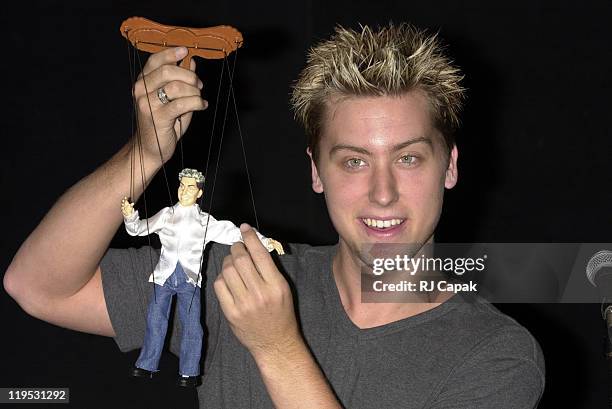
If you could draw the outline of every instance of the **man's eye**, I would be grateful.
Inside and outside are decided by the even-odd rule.
[[[357,168],[361,167],[365,165],[365,161],[361,160],[363,159],[356,158],[352,158],[345,162],[346,167],[351,168]]]
[[[417,159],[415,156],[411,155],[404,155],[400,157],[399,161],[404,164],[411,165],[415,163]]]

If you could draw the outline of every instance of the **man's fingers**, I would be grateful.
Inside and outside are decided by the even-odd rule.
[[[192,96],[188,97],[183,97],[176,100],[172,101],[165,105],[162,109],[169,112],[171,116],[176,118],[186,113],[196,111],[200,111],[205,110],[208,106],[208,102],[199,96]]]
[[[193,113],[191,112],[187,112],[189,113],[184,114],[179,118],[175,121],[175,125],[174,126],[176,134],[180,137],[182,137],[185,133],[190,123]]]
[[[235,301],[231,293],[223,276],[220,276],[214,281],[213,286],[214,290],[217,297],[222,310],[225,316],[228,317],[235,305]]]
[[[225,282],[228,289],[233,296],[234,300],[238,300],[242,298],[247,291],[247,288],[239,273],[237,271],[233,264],[232,256],[230,255],[225,257],[223,264],[221,275]]]
[[[155,70],[159,67],[166,64],[171,64],[176,65],[176,63],[184,58],[187,54],[187,49],[184,47],[178,47],[174,48],[170,48],[154,54],[150,56],[143,68],[143,72],[142,75],[146,75]]]
[[[156,94],[141,98],[137,101],[140,111],[149,114],[152,112],[158,112],[163,114],[163,117],[177,118],[189,112],[205,110],[208,106],[208,102],[198,95],[181,97],[164,104],[160,101]]]
[[[245,284],[247,289],[254,294],[259,293],[261,289],[260,287],[263,282],[261,276],[253,262],[251,256],[243,243],[238,242],[231,246],[231,251],[232,263]]]
[[[257,270],[265,281],[269,281],[274,280],[277,276],[277,269],[267,249],[263,245],[256,234],[254,229],[244,222],[240,227],[244,243],[252,259]]]
[[[169,102],[165,104],[159,98],[156,90],[154,90],[147,95],[139,98],[137,102],[140,111],[145,113],[156,112],[162,113],[166,117],[177,118],[181,116],[192,112],[205,110],[208,106],[208,102],[201,97],[199,89],[178,81],[173,81],[167,85],[164,89],[168,98]],[[191,117],[186,117],[185,127],[182,131],[183,134]]]
[[[195,72],[173,65],[163,65],[145,76],[144,79],[140,79],[135,85],[134,93],[137,98],[147,92],[152,93],[163,87],[167,93],[166,86],[173,81],[179,81],[199,89],[203,89],[203,84]]]
[[[169,101],[173,101],[185,97],[196,96],[200,96],[201,92],[199,88],[193,86],[180,81],[172,81],[163,86],[163,88],[165,93]],[[148,98],[150,99],[152,106],[159,106],[164,105],[158,96],[158,89],[150,89],[149,91]]]

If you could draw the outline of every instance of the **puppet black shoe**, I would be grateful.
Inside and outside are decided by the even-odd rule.
[[[178,379],[177,380],[177,385],[183,387],[189,388],[193,388],[198,386],[201,385],[201,377],[199,376],[190,376],[186,377],[179,375]]]
[[[154,376],[155,372],[136,367],[133,367],[130,371],[130,375],[134,377],[143,378],[147,378],[152,379]]]

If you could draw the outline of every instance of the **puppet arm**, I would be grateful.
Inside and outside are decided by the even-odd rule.
[[[132,211],[129,216],[124,216],[124,222],[126,230],[131,236],[145,236],[157,232],[162,229],[165,225],[170,208],[166,207],[153,216],[148,219],[140,220],[138,211]]]
[[[204,228],[205,228],[208,221],[208,229],[206,235],[207,241],[213,241],[222,244],[231,245],[237,242],[242,242],[243,240],[242,235],[239,228],[230,221],[226,220],[218,221],[213,216],[201,211],[201,221]],[[276,250],[279,255],[284,255],[284,250],[282,244],[274,239],[265,237],[260,233],[256,231],[257,236],[266,249],[270,252]]]

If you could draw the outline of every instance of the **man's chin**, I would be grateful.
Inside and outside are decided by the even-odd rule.
[[[382,243],[362,243],[359,247],[358,252],[359,258],[366,266],[373,267],[375,260],[386,259],[395,259],[398,257],[402,258],[406,257],[411,258],[419,252],[423,246],[423,243]]]

